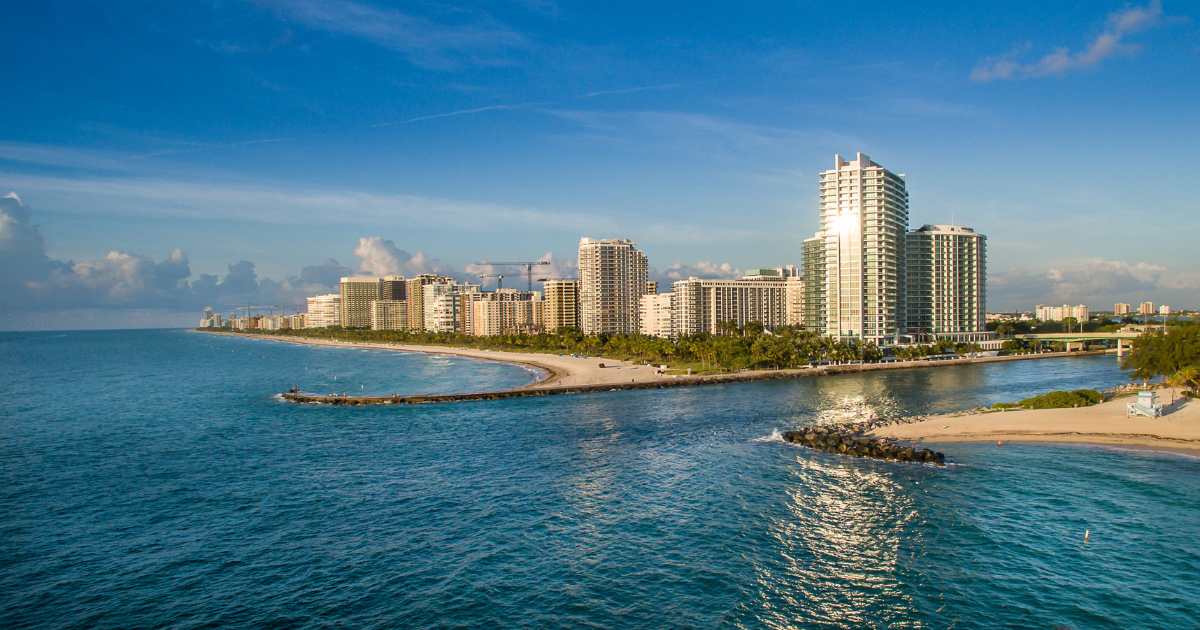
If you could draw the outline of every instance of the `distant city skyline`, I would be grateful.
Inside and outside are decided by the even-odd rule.
[[[988,311],[1032,310],[1035,304],[1166,303],[1177,309],[1200,308],[1200,257],[1192,241],[1200,219],[1191,187],[1200,151],[1190,139],[1200,135],[1200,10],[1179,2],[981,7],[927,4],[897,5],[886,15],[827,6],[695,9],[669,6],[599,7],[547,2],[460,7],[449,4],[398,7],[345,0],[290,0],[277,3],[142,7],[19,2],[6,13],[8,54],[0,69],[11,97],[0,103],[0,197],[0,248],[0,329],[189,325],[204,305],[292,302],[335,289],[340,276],[437,273],[466,280],[490,271],[471,266],[476,260],[550,260],[540,277],[574,277],[579,236],[631,239],[647,254],[650,279],[739,278],[746,269],[803,263],[802,241],[820,228],[817,173],[828,169],[829,155],[864,153],[907,178],[912,224],[965,224],[988,236]]]

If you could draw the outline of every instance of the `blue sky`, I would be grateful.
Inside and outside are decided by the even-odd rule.
[[[1150,301],[1200,308],[1200,216],[1195,189],[1200,158],[1200,7],[1190,3],[798,3],[645,3],[487,2],[464,4],[330,0],[219,2],[17,2],[6,5],[0,62],[0,194],[17,193],[0,204],[0,328],[189,321],[196,305],[297,300],[346,270],[412,272],[435,269],[470,278],[475,260],[553,257],[555,273],[570,274],[579,236],[634,238],[660,277],[733,275],[738,269],[800,263],[800,242],[817,228],[816,177],[839,154],[862,152],[909,179],[912,227],[954,219],[989,236],[990,309],[1031,309],[1034,303]]]

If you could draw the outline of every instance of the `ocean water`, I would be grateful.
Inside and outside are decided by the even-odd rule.
[[[948,468],[867,461],[814,452],[778,441],[777,430],[858,415],[948,411],[1065,388],[1104,387],[1127,382],[1110,355],[666,390],[614,392],[422,406],[350,408],[285,404],[274,395],[296,383],[306,390],[381,393],[466,391],[523,384],[535,377],[523,368],[456,358],[303,346],[171,331],[0,333],[0,628],[711,628],[1200,628],[1200,459],[1085,446],[947,445]]]

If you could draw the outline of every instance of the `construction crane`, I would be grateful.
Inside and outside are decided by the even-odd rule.
[[[475,265],[502,266],[513,266],[522,268],[527,278],[527,291],[532,291],[533,273],[534,266],[550,265],[549,261],[508,262],[489,262],[485,261],[483,262],[475,263]]]
[[[505,275],[497,274],[482,274],[477,276],[482,279],[489,278],[493,278],[493,277],[497,279],[497,290],[502,289],[502,281]]]
[[[272,309],[276,307],[271,305],[253,306],[248,306],[250,305],[242,307],[235,307],[235,312],[239,310],[244,311],[244,317],[250,317],[251,313],[251,310],[265,308]]]

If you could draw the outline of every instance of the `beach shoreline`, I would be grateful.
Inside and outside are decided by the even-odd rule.
[[[574,357],[540,353],[523,353],[453,347],[344,341],[285,336],[198,330],[204,333],[308,345],[376,349],[461,357],[514,364],[541,370],[542,374],[529,384],[510,389],[444,394],[398,396],[346,396],[284,393],[284,398],[293,402],[352,405],[440,403],[638,389],[651,389],[823,376],[868,371],[906,369],[1045,358],[1061,358],[1100,353],[1050,353],[1004,357],[967,358],[934,362],[911,361],[882,364],[845,365],[795,369],[750,371],[713,375],[662,375],[653,367],[604,357]],[[928,444],[1007,442],[1055,444],[1079,444],[1200,456],[1200,402],[1178,398],[1171,404],[1169,390],[1161,390],[1167,395],[1163,419],[1123,418],[1125,397],[1082,409],[1016,410],[968,415],[961,411],[922,417],[919,421],[906,420],[870,431],[871,436]]]
[[[927,444],[982,443],[1011,443],[1078,444],[1171,453],[1200,457],[1200,401],[1181,397],[1176,393],[1173,403],[1170,389],[1159,390],[1164,407],[1161,418],[1126,417],[1126,404],[1131,398],[1121,397],[1088,407],[1059,409],[1015,410],[966,415],[960,412],[929,416],[915,422],[893,424],[875,429],[870,435],[901,441],[910,441]]]
[[[195,332],[309,345],[337,346],[435,354],[446,354],[536,367],[547,372],[547,376],[532,383],[513,389],[436,396],[416,396],[417,402],[443,402],[453,400],[473,400],[494,398],[493,394],[542,395],[546,394],[716,384],[750,381],[801,378],[873,371],[916,369],[985,363],[1072,357],[1105,354],[1101,351],[1048,353],[994,357],[969,357],[932,361],[924,360],[850,364],[771,370],[750,370],[710,375],[665,375],[653,366],[602,357],[575,357],[545,353],[499,351],[446,346],[431,346],[350,341],[194,329],[188,332]],[[362,396],[357,404],[382,404],[394,399]]]

